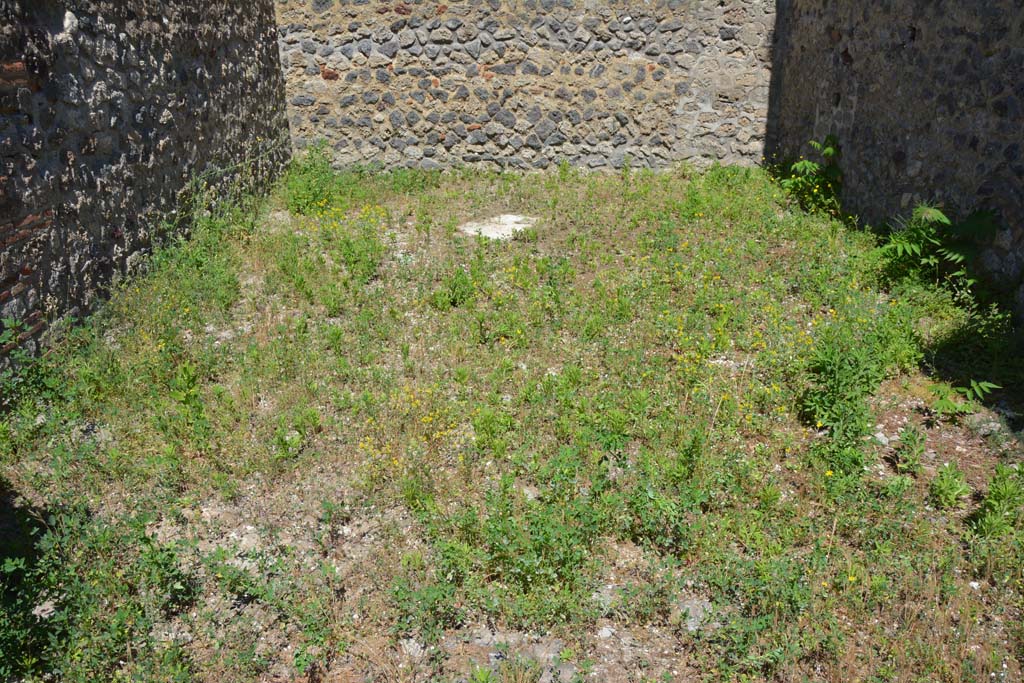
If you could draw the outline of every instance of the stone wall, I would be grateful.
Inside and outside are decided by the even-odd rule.
[[[961,217],[979,208],[997,211],[1004,229],[988,245],[981,263],[993,282],[1015,293],[1024,313],[1024,7],[1019,0],[889,0],[875,4],[846,0],[504,0],[438,2],[379,0],[277,0],[280,46],[287,79],[290,124],[295,148],[326,139],[340,165],[367,164],[431,168],[478,162],[513,168],[542,168],[561,160],[587,167],[664,166],[683,160],[755,163],[766,153],[783,157],[808,152],[807,141],[835,133],[843,147],[847,205],[867,221],[880,224],[926,199]]]
[[[20,341],[32,350],[40,333],[56,316],[85,314],[120,275],[133,269],[152,247],[160,225],[175,219],[180,193],[192,176],[210,171],[213,182],[226,182],[217,170],[252,165],[257,179],[274,175],[289,155],[283,81],[276,41],[272,0],[212,0],[200,3],[189,0],[0,0],[0,317],[19,321]]]
[[[869,221],[881,222],[923,200],[937,201],[956,217],[982,207],[997,211],[1003,226],[982,257],[986,272],[1024,302],[1024,6],[1017,0],[890,0],[880,3],[826,0],[507,0],[428,2],[421,0],[275,0],[265,0],[0,0],[0,318],[17,320],[28,346],[56,316],[85,314],[120,275],[133,269],[154,244],[159,226],[175,218],[181,190],[194,175],[252,160],[258,178],[273,176],[287,157],[288,125],[295,148],[326,138],[340,164],[437,167],[479,162],[511,168],[541,168],[562,160],[587,167],[664,166],[683,160],[757,163],[766,151],[786,156],[806,149],[806,141],[835,133],[843,145],[847,205]]]
[[[291,132],[297,149],[326,138],[339,163],[431,168],[477,162],[515,168],[542,168],[561,160],[588,167],[661,166],[688,159],[744,163],[761,161],[767,119],[774,1],[768,0],[648,0],[640,3],[609,0],[452,0],[444,4],[419,0],[277,0],[282,60],[286,69]]]
[[[846,0],[782,0],[778,1],[777,46],[773,61],[770,150],[786,155],[805,150],[807,141],[835,133],[843,148],[843,167],[846,173],[845,202],[848,208],[876,225],[911,209],[920,201],[938,202],[952,215],[962,217],[979,208],[996,211],[1003,229],[987,245],[981,264],[994,283],[1015,294],[1019,310],[1024,314],[1024,4],[1019,0],[889,0],[883,3]]]

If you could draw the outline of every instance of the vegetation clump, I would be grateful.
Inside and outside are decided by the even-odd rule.
[[[258,680],[278,675],[394,678],[407,671],[418,680],[539,680],[551,666],[599,676],[612,631],[634,634],[649,681],[689,671],[696,680],[981,680],[1020,672],[1024,502],[1019,446],[1005,427],[972,433],[972,413],[996,421],[984,406],[1011,399],[1022,375],[1012,363],[971,365],[949,345],[966,337],[975,351],[1005,344],[1002,312],[978,302],[977,286],[931,238],[941,221],[930,208],[916,212],[904,230],[880,237],[842,222],[837,203],[838,147],[826,140],[821,166],[799,165],[781,185],[760,169],[722,168],[597,175],[564,167],[550,174],[333,171],[322,148],[297,161],[272,198],[201,215],[191,237],[159,251],[148,274],[122,287],[103,310],[20,373],[4,376],[0,474],[18,537],[0,563],[0,680]],[[557,656],[541,661],[497,646],[492,660],[468,662],[455,652],[482,628],[558,639]],[[506,243],[464,236],[458,224],[510,211],[539,218],[534,230]]]

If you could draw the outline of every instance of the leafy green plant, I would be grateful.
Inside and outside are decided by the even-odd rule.
[[[973,412],[973,407],[962,399],[961,395],[953,388],[946,384],[937,384],[928,388],[930,392],[934,397],[930,405],[930,409],[939,419],[954,418]]]
[[[4,349],[17,343],[18,337],[24,330],[24,324],[17,320],[12,318],[2,318],[0,321],[0,349]]]
[[[976,403],[981,401],[991,394],[995,390],[1003,388],[999,385],[985,381],[980,381],[971,380],[969,387],[958,387],[957,391],[963,395],[967,401]]]
[[[890,277],[896,278],[912,276],[930,279],[933,283],[946,286],[962,298],[972,299],[971,293],[978,281],[970,273],[970,264],[975,260],[978,250],[976,245],[995,232],[998,226],[993,215],[988,212],[976,212],[960,223],[954,223],[940,208],[927,204],[920,204],[914,208],[909,218],[895,223],[880,251],[887,258]]]
[[[865,400],[885,377],[885,369],[879,362],[873,348],[855,343],[854,338],[845,338],[838,335],[826,338],[818,347],[810,367],[815,374],[815,384],[807,393],[804,404],[816,427],[828,429],[835,440],[841,443],[854,443],[868,432],[871,414]]]
[[[298,431],[290,427],[287,422],[281,421],[276,428],[274,434],[274,443],[276,448],[275,455],[276,459],[287,459],[295,457],[301,452],[304,439],[302,434]]]
[[[513,487],[511,479],[505,479],[500,488],[489,496],[488,507],[490,513],[481,523],[480,530],[489,568],[498,576],[524,592],[553,585],[573,586],[583,578],[582,571],[590,559],[591,549],[599,534],[603,524],[599,511],[584,497],[559,495],[558,488],[536,501],[522,501],[521,496]]]
[[[539,683],[543,674],[543,668],[537,661],[520,656],[516,656],[504,660],[500,663],[498,677],[504,683]]]
[[[391,589],[391,597],[399,614],[399,618],[392,629],[397,635],[409,635],[416,634],[427,642],[432,643],[437,641],[446,629],[457,627],[466,621],[465,610],[458,606],[456,596],[456,588],[453,584],[443,581],[428,581],[420,585],[404,576],[395,581]]]
[[[922,467],[921,459],[925,451],[926,439],[925,433],[915,425],[909,425],[901,431],[899,438],[899,445],[896,451],[896,468],[899,473],[916,475],[921,471]]]
[[[472,299],[475,293],[473,280],[463,268],[455,268],[443,278],[440,288],[433,292],[430,301],[434,308],[442,311],[451,308],[458,308]]]
[[[207,446],[212,427],[207,415],[201,393],[199,370],[194,364],[186,361],[178,366],[168,385],[168,395],[173,401],[172,408],[158,417],[158,422],[162,430],[171,437],[203,450]]]
[[[38,362],[30,356],[23,346],[19,345],[19,338],[26,330],[25,324],[14,318],[0,319],[0,416],[5,411],[12,410],[23,398],[30,396],[40,401],[54,400],[61,396],[65,387],[50,365],[44,362]],[[4,349],[9,349],[6,353],[6,358],[3,358]]]
[[[842,214],[839,198],[844,177],[839,165],[841,153],[837,138],[829,134],[823,141],[809,141],[810,146],[821,156],[821,161],[802,158],[791,164],[788,170],[780,180],[780,184],[790,196],[794,197],[804,210],[813,213],[822,213],[838,219]]]
[[[474,666],[470,672],[469,679],[470,683],[496,683],[497,677],[493,670],[489,668],[481,666]]]
[[[1024,475],[1019,471],[1001,464],[996,466],[995,474],[989,485],[989,489],[979,508],[971,517],[969,525],[973,532],[982,539],[990,540],[1012,533],[1024,518]]]
[[[68,681],[106,680],[115,668],[129,677],[148,680],[186,681],[189,675],[188,661],[177,647],[159,643],[154,632],[157,620],[172,617],[191,605],[199,591],[194,577],[181,569],[175,547],[155,542],[144,529],[150,518],[133,517],[115,525],[91,517],[85,509],[75,506],[50,513],[30,557],[7,558],[0,567],[0,655],[0,677],[4,680],[56,670]],[[131,651],[133,662],[124,662],[124,653]]]
[[[897,475],[886,480],[882,488],[882,492],[887,498],[894,499],[900,499],[909,491],[913,488],[913,481],[908,475]]]
[[[287,208],[293,213],[301,215],[313,215],[324,208],[330,202],[337,183],[337,178],[332,168],[329,149],[324,141],[307,151],[305,155],[293,161],[284,179],[284,195]]]
[[[280,460],[293,458],[299,455],[308,439],[322,429],[320,413],[314,408],[306,408],[293,411],[290,416],[284,415],[280,416],[274,432],[275,458]]]
[[[931,411],[940,419],[954,419],[975,412],[979,403],[995,390],[1002,388],[992,382],[971,380],[968,387],[952,387],[944,383],[937,383],[928,388],[934,398],[930,405]]]
[[[701,446],[700,442],[692,442],[674,462],[655,458],[645,453],[640,460],[635,483],[624,492],[625,505],[624,530],[627,536],[636,542],[651,546],[666,552],[685,552],[692,539],[691,521],[694,514],[706,500],[707,494],[695,486],[688,475],[700,454]]]
[[[940,509],[948,509],[958,506],[963,498],[971,492],[964,474],[954,463],[945,463],[938,471],[929,488],[930,495],[933,503]]]
[[[921,356],[911,310],[899,305],[884,306],[868,297],[848,297],[843,310],[830,312],[830,321],[820,328],[808,362],[811,384],[804,394],[801,406],[805,420],[815,428],[827,430],[831,439],[819,447],[834,468],[843,474],[851,474],[863,469],[865,454],[863,440],[870,432],[872,424],[872,411],[868,401],[885,378],[893,372],[912,368]]]
[[[861,329],[861,325],[838,322],[824,329],[809,361],[809,367],[813,383],[804,394],[802,406],[806,420],[816,428],[828,430],[830,438],[825,448],[830,464],[844,474],[851,474],[863,469],[865,456],[862,439],[871,432],[872,413],[868,400],[886,376],[894,359],[891,349],[891,329],[882,321],[876,328]]]
[[[939,262],[937,249],[942,243],[940,236],[941,227],[950,227],[951,222],[945,214],[937,208],[923,204],[915,207],[909,220],[897,225],[890,235],[887,242],[882,248],[883,252],[891,255],[893,260],[909,268],[916,267],[936,267]],[[956,255],[954,260],[961,261],[960,255]]]
[[[367,284],[375,278],[386,253],[386,248],[380,238],[380,223],[369,216],[357,220],[353,223],[334,224],[334,228],[327,231],[329,243],[336,249],[349,274],[355,282],[362,285]]]

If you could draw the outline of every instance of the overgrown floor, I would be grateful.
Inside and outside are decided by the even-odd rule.
[[[947,340],[983,331],[944,289],[893,279],[874,236],[800,211],[763,172],[744,168],[593,176],[567,170],[545,175],[448,174],[332,175],[300,166],[271,200],[202,219],[192,239],[159,252],[151,273],[119,291],[101,314],[59,344],[46,360],[6,380],[0,446],[7,550],[0,629],[0,677],[67,680],[328,681],[1013,681],[1021,678],[1024,506],[1021,445],[1007,424],[1009,392],[991,394],[990,407],[969,404],[953,387],[926,376]],[[461,235],[461,222],[512,212],[539,218],[535,227],[504,243]]]

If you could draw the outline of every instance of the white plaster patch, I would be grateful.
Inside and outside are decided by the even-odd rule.
[[[490,239],[503,240],[511,239],[516,234],[535,225],[538,219],[514,214],[506,214],[485,220],[469,222],[459,227],[460,232],[469,235],[479,235]]]

